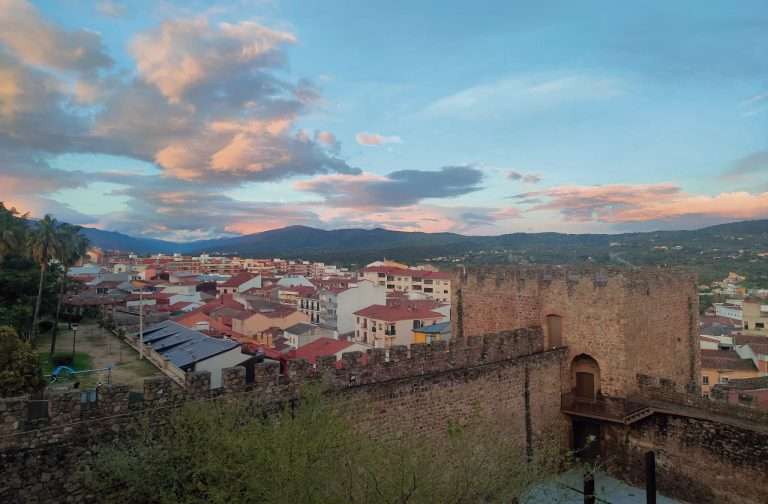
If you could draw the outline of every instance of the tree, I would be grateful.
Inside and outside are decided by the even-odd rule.
[[[32,258],[37,262],[40,269],[38,292],[36,299],[33,317],[33,322],[31,339],[34,341],[38,331],[38,327],[45,277],[51,259],[55,257],[60,247],[58,229],[58,222],[47,213],[44,218],[37,222],[29,238],[29,247]]]
[[[0,202],[0,263],[8,255],[14,254],[19,255],[23,255],[24,251],[26,228],[26,222],[27,214],[21,214],[13,207],[9,209],[5,206],[3,202]]]
[[[53,327],[50,351],[50,355],[53,356],[55,349],[62,301],[65,294],[68,277],[69,268],[86,255],[89,243],[87,238],[80,233],[82,227],[71,225],[63,222],[58,228],[57,232],[59,245],[57,251],[56,257],[63,269],[63,273],[59,277],[59,290],[57,301],[55,316],[55,322]]]
[[[387,440],[377,440],[355,428],[340,412],[339,404],[315,391],[309,391],[297,407],[286,406],[280,413],[263,418],[259,405],[218,401],[186,405],[164,421],[147,418],[145,425],[137,425],[135,435],[115,445],[103,446],[85,467],[83,475],[87,486],[107,500],[164,504],[177,503],[352,503],[443,503],[512,502],[538,482],[560,470],[564,459],[556,444],[543,445],[532,460],[527,460],[509,426],[520,423],[478,414],[465,425],[451,424],[444,432],[429,436],[419,435],[387,436]]]
[[[37,392],[45,386],[45,382],[38,364],[37,356],[32,349],[30,344],[20,340],[15,330],[6,326],[0,326],[0,397],[10,397]]]

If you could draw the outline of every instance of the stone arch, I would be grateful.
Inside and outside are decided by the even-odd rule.
[[[600,394],[600,367],[598,363],[594,358],[587,354],[579,354],[571,361],[571,386],[572,392],[577,398],[595,400]]]
[[[547,346],[550,348],[563,346],[563,317],[557,314],[548,314],[546,317],[546,330]]]

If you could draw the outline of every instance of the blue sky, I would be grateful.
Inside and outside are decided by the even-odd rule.
[[[290,1],[174,2],[50,0],[42,2],[0,1],[0,70],[10,84],[0,88],[0,198],[37,215],[49,212],[69,221],[135,234],[183,240],[257,231],[294,223],[323,227],[366,227],[487,234],[520,231],[606,232],[693,227],[733,220],[768,217],[768,8],[764,2],[649,2],[641,6],[618,2],[308,2]]]

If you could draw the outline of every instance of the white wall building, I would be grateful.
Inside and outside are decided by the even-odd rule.
[[[329,289],[321,290],[319,295],[321,308],[320,315],[320,323],[325,326],[335,328],[340,335],[354,332],[356,324],[354,313],[359,310],[368,306],[386,304],[386,289],[367,280],[362,280],[346,289]]]
[[[715,312],[716,316],[727,318],[740,321],[743,319],[742,306],[734,304],[724,303],[714,303]]]

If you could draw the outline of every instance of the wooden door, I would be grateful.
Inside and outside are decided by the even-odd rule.
[[[595,399],[595,378],[592,373],[584,372],[576,372],[576,384],[575,395],[580,398]]]

